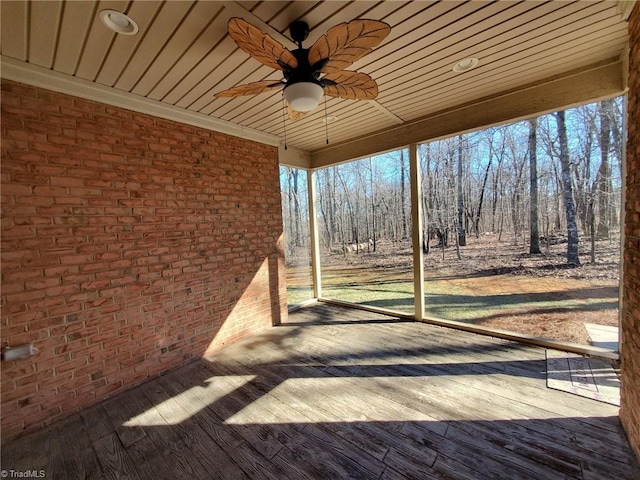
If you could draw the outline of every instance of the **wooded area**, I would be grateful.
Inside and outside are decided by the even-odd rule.
[[[498,241],[527,246],[530,253],[538,253],[560,239],[567,242],[566,264],[579,265],[578,250],[590,249],[592,263],[597,261],[596,240],[607,239],[619,232],[620,224],[622,155],[622,97],[542,116],[530,120],[461,135],[420,145],[418,151],[422,174],[424,242],[423,248],[426,254],[435,254],[434,249],[456,248],[459,259],[463,258],[468,236],[478,237],[486,233],[497,234]],[[321,250],[327,254],[346,254],[350,251],[375,251],[380,240],[401,241],[411,237],[411,222],[408,150],[401,150],[323,169],[317,172],[317,205]],[[281,167],[282,195],[288,265],[308,264],[308,257],[297,252],[307,250],[309,239],[306,171]]]

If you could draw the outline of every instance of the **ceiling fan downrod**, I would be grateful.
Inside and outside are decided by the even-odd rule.
[[[295,21],[290,24],[290,35],[294,42],[297,42],[298,48],[302,49],[302,42],[308,38],[309,32],[309,27],[307,23],[303,21]]]

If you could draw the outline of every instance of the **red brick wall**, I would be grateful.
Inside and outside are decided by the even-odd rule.
[[[34,429],[160,373],[280,321],[286,313],[286,294],[280,242],[282,231],[277,148],[9,81],[2,81],[2,341],[14,346],[33,341],[40,352],[30,359],[2,363],[1,396],[3,442],[25,430]]]
[[[640,4],[636,4],[629,22],[630,46],[627,157],[626,180],[626,215],[625,226],[623,291],[621,365],[622,384],[620,417],[632,446],[640,460]]]

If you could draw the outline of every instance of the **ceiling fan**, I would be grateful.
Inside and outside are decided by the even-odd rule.
[[[251,56],[265,65],[283,71],[284,80],[266,80],[238,86],[215,94],[216,97],[237,97],[258,94],[283,88],[283,95],[288,104],[289,117],[295,121],[317,107],[323,95],[354,100],[367,100],[377,98],[378,88],[375,80],[365,73],[343,70],[369,53],[389,34],[391,28],[387,23],[375,20],[359,19],[337,25],[331,28],[309,48],[303,48],[302,43],[309,35],[309,25],[302,21],[295,21],[290,26],[291,37],[299,47],[292,52],[260,29],[240,18],[234,17],[229,20],[228,27],[229,34],[239,47]]]

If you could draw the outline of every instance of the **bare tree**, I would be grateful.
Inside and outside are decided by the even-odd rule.
[[[371,229],[372,247],[374,253],[377,248],[377,225],[376,221],[377,209],[377,202],[376,187],[377,183],[375,177],[372,159],[370,156],[368,159],[368,164],[370,187],[371,200],[370,200],[372,231]]]
[[[494,145],[493,136],[494,129],[488,129],[489,137],[489,150],[487,164],[484,170],[481,187],[479,192],[477,205],[473,213],[473,228],[476,238],[479,238],[480,234],[480,222],[482,217],[483,207],[488,178],[489,178],[489,173],[491,169],[494,152]]]
[[[506,130],[507,137],[506,142],[508,148],[507,155],[511,168],[506,172],[504,177],[507,196],[508,199],[507,206],[510,210],[511,224],[514,244],[518,244],[525,226],[524,220],[525,216],[525,210],[526,182],[525,175],[527,154],[521,147],[524,143],[521,137],[523,133],[521,128],[523,124],[516,124]]]
[[[457,137],[458,142],[457,169],[457,243],[457,247],[466,246],[466,235],[464,221],[464,211],[463,180],[463,136],[461,135]],[[459,249],[458,250],[458,256],[460,256]]]
[[[400,150],[400,184],[401,188],[400,195],[400,200],[402,223],[402,233],[401,238],[403,239],[407,238],[408,234],[407,223],[407,216],[405,207],[406,189],[406,168],[404,154],[404,150]]]
[[[423,210],[423,252],[426,254],[430,253],[430,243],[433,233],[432,223],[433,195],[433,181],[431,169],[431,163],[432,159],[431,150],[431,144],[424,144],[420,146],[421,160],[422,196]]]
[[[435,239],[443,252],[453,246],[458,252],[473,239],[487,232],[496,233],[498,243],[507,238],[525,246],[530,253],[539,253],[545,238],[548,252],[556,234],[567,233],[567,263],[578,265],[579,235],[603,232],[602,223],[610,238],[620,206],[618,195],[621,189],[619,170],[622,148],[620,99],[599,105],[593,104],[528,121],[431,142],[420,147],[423,194],[424,251],[428,253]],[[365,245],[354,251],[371,251],[388,245],[386,241],[403,243],[400,247],[405,248],[411,221],[408,215],[409,175],[406,150],[398,150],[381,156],[321,169],[317,173],[318,222],[323,247],[340,251],[340,246]],[[288,252],[307,239],[305,186],[303,172],[282,170],[282,197]],[[592,253],[596,252],[597,236],[593,240]]]
[[[592,165],[591,160],[593,148],[595,141],[595,110],[592,105],[586,105],[576,109],[576,113],[578,117],[573,129],[574,133],[578,133],[577,138],[579,148],[574,156],[573,171],[575,178],[574,187],[575,185],[574,197],[576,204],[576,209],[577,215],[582,231],[586,233],[591,233],[592,228],[591,221],[593,217],[593,187],[591,183],[591,171]]]
[[[326,245],[330,248],[338,241],[338,222],[336,208],[337,198],[337,193],[335,179],[335,171],[336,167],[330,167],[319,171],[317,180],[318,184],[318,203],[324,229],[324,240]]]
[[[541,253],[539,244],[538,209],[538,184],[537,161],[537,119],[533,118],[528,121],[529,129],[529,136],[528,145],[529,153],[530,193],[530,248],[529,250],[530,254],[537,254]]]
[[[502,174],[506,148],[503,131],[501,129],[499,138],[500,140],[500,144],[496,152],[497,155],[496,160],[497,160],[495,168],[492,175],[492,211],[491,231],[501,230],[502,218],[502,213],[500,213],[500,218],[497,217],[498,208],[502,201],[503,193],[503,181]]]
[[[611,131],[611,118],[613,111],[613,100],[604,100],[598,104],[598,114],[600,121],[599,141],[601,154],[601,162],[596,177],[595,191],[598,201],[597,237],[603,239],[609,238],[609,234],[611,218],[610,205],[610,200],[612,188],[611,181],[611,171],[609,158]]]
[[[560,153],[559,158],[561,166],[563,196],[566,214],[567,230],[567,264],[572,265],[579,265],[579,240],[578,229],[576,219],[576,211],[573,196],[571,176],[571,170],[565,115],[565,111],[555,112],[555,116],[557,124],[560,147]]]
[[[293,215],[294,233],[294,237],[293,241],[296,246],[301,246],[301,217],[299,196],[300,196],[299,178],[300,170],[293,168],[290,169],[291,173],[291,177],[293,181],[291,192],[293,197]]]

